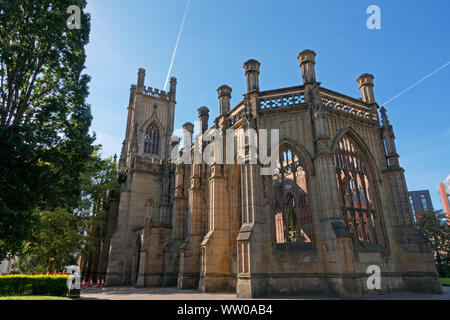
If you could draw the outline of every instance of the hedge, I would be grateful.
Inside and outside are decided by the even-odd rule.
[[[438,265],[438,269],[440,277],[443,278],[450,278],[450,264],[440,264],[442,265]]]
[[[67,280],[71,275],[6,275],[4,276],[0,276],[0,296],[19,296],[38,295],[61,296],[66,296],[68,292],[67,284]]]

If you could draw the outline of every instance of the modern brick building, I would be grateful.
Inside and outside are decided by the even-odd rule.
[[[443,209],[447,216],[447,220],[450,225],[450,175],[447,177],[444,182],[439,184],[438,188],[440,193],[441,199],[443,205]]]
[[[413,215],[413,217],[416,221],[420,218],[420,214],[428,210],[433,210],[433,207],[430,195],[429,190],[420,190],[416,191],[408,191],[411,206]]]

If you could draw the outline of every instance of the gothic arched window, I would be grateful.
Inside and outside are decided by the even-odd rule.
[[[147,128],[145,132],[144,139],[144,153],[146,153],[154,155],[159,155],[159,151],[160,133],[158,126],[154,123],[151,123]]]
[[[289,148],[280,149],[278,165],[273,176],[273,185],[276,243],[307,243],[313,241],[313,227],[309,207],[307,183],[306,182],[306,173],[302,164],[298,156]]]
[[[336,176],[338,183],[338,187],[341,194],[343,217],[347,224],[350,232],[354,241],[369,244],[379,244],[381,231],[378,218],[376,214],[375,199],[373,196],[374,190],[374,186],[372,178],[368,170],[368,163],[366,158],[350,137],[344,136],[338,144],[334,157],[336,170]]]

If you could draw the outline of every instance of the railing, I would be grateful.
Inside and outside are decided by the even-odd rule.
[[[305,104],[304,92],[303,90],[299,91],[296,91],[277,93],[271,95],[263,96],[265,95],[259,97],[258,102],[259,105],[258,108],[259,111],[265,111],[301,105]]]
[[[244,117],[246,112],[245,107],[245,103],[242,103],[241,105],[233,109],[231,113],[228,117],[229,121],[229,125],[232,126],[237,122]]]
[[[378,121],[378,115],[375,109],[361,101],[332,91],[324,88],[319,88],[322,102],[326,109],[332,110],[336,112],[342,113],[370,121]],[[258,111],[263,112],[275,110],[285,109],[298,106],[306,106],[304,87],[292,87],[285,89],[261,92],[261,96],[258,97]],[[229,117],[231,120],[232,125],[240,119],[244,110],[244,105],[241,105],[233,110],[233,111]]]
[[[338,96],[327,92],[328,91],[321,90],[320,94],[321,94],[322,101],[326,108],[345,113],[361,118],[368,120],[377,120],[377,113],[373,111],[373,109],[363,103],[358,103],[342,96]]]

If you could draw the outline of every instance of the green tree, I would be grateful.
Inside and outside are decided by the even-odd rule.
[[[82,190],[80,203],[76,210],[77,215],[83,218],[87,218],[97,214],[107,208],[107,204],[111,198],[112,194],[119,191],[119,184],[117,180],[118,170],[116,160],[111,157],[103,159],[96,153],[87,163],[84,171],[81,176],[81,180]]]
[[[13,264],[13,269],[18,269],[23,273],[33,273],[60,272],[63,266],[76,263],[76,253],[79,249],[82,241],[83,235],[80,228],[80,223],[75,215],[63,208],[57,208],[52,211],[45,210],[36,212],[38,222],[33,228],[35,241],[25,246],[25,250],[22,257],[17,260],[16,264]]]
[[[416,223],[417,228],[422,232],[429,241],[434,253],[435,260],[440,272],[442,273],[447,270],[450,263],[450,227],[447,221],[445,213],[441,210],[434,211],[429,209],[422,214]]]
[[[92,264],[95,256],[98,255],[102,240],[105,235],[107,224],[107,215],[111,201],[118,200],[120,186],[118,182],[118,171],[116,159],[109,158],[102,160],[98,159],[90,163],[89,169],[83,176],[84,186],[83,193],[83,197],[78,213],[83,219],[86,232],[86,236],[83,241],[83,246],[81,252],[83,256],[83,263]]]
[[[81,176],[82,196],[78,202],[78,206],[72,211],[62,208],[57,208],[53,210],[41,210],[34,213],[36,223],[32,229],[32,235],[33,241],[26,242],[20,254],[13,264],[13,270],[23,273],[59,272],[63,266],[75,263],[81,253],[86,256],[92,255],[98,249],[98,245],[104,229],[109,202],[118,194],[119,185],[117,181],[117,168],[116,161],[111,158],[102,160],[95,152],[85,166],[85,170]]]
[[[85,47],[89,41],[90,23],[90,16],[82,11],[86,6],[86,0],[0,0],[0,259],[18,254],[26,242],[32,241],[36,233],[30,231],[39,220],[38,215],[33,215],[32,211],[55,212],[57,207],[71,212],[78,206],[81,193],[81,175],[87,162],[94,150],[92,144],[95,138],[88,133],[92,118],[90,108],[87,102],[89,76],[82,74],[86,60]],[[81,29],[68,29],[67,24],[68,15],[67,8],[72,5],[77,5],[81,10]]]

